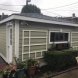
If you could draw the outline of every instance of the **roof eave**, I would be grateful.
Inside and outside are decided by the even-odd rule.
[[[67,23],[63,22],[54,21],[42,19],[35,18],[22,16],[18,15],[12,15],[7,18],[1,21],[0,22],[1,25],[3,23],[14,19],[19,20],[24,20],[36,22],[46,23],[53,24],[65,25],[69,26],[73,26],[78,27],[78,24]]]

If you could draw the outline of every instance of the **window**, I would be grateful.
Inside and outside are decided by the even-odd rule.
[[[68,37],[69,33],[59,32],[50,32],[49,36],[50,34],[50,40],[49,38],[50,42],[57,42],[64,41],[68,41]]]

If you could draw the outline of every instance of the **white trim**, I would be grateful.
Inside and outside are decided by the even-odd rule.
[[[36,37],[29,37],[34,39],[35,38],[35,39],[40,38],[45,39],[43,38],[48,38],[46,37],[38,37],[40,36]],[[30,38],[28,37],[23,37],[26,38]]]
[[[23,30],[23,34],[22,37],[23,35],[22,40],[22,61],[24,61],[23,56],[25,54],[29,54],[29,58],[30,58],[30,54],[33,53],[35,54],[35,58],[43,58],[42,53],[42,51],[47,51],[47,40],[48,32],[43,30]],[[46,49],[45,50],[41,50],[33,51],[30,50],[32,48],[30,46],[36,46],[37,45],[45,45],[46,47]],[[35,31],[38,32],[45,32],[46,33],[45,37],[33,37],[35,36],[31,37],[31,33]],[[46,42],[44,43],[32,44],[30,44],[31,40],[32,39],[34,39],[32,38],[37,39],[37,38],[41,39],[45,38],[46,40]],[[29,46],[29,51],[30,52],[24,52],[24,46]],[[29,44],[27,45],[24,44],[24,39],[26,39],[26,38],[29,39]],[[28,32],[29,36],[30,37],[25,37],[24,34],[24,33],[28,31],[29,33]],[[37,57],[36,54],[38,52],[39,52],[41,53],[41,57]]]
[[[31,31],[36,32],[48,32],[44,30],[23,30],[24,32],[26,31],[30,31],[33,32]]]
[[[12,22],[7,22],[6,25],[6,59],[8,63],[10,63],[9,58],[10,60],[9,56],[8,51],[9,53],[8,49],[9,50],[8,48],[9,44],[9,40],[8,39],[9,35],[8,32],[9,34],[8,30],[9,32],[9,27],[12,27],[12,49],[13,47],[13,22],[11,21]],[[12,56],[12,55],[11,54],[11,56]],[[11,61],[12,61],[12,60],[11,59]]]
[[[68,33],[68,41],[58,41],[54,42],[54,43],[58,44],[61,43],[68,43],[66,42],[70,41],[70,32],[63,31],[62,33]],[[53,42],[50,42],[50,33],[53,32],[62,32],[60,31],[49,31],[49,44],[52,44]]]
[[[39,43],[41,44],[36,44],[24,45],[22,46],[35,46],[42,45],[46,45],[46,43]]]
[[[68,23],[55,21],[48,20],[36,18],[28,17],[23,16],[19,15],[12,15],[8,17],[9,18],[4,19],[1,21],[0,22],[1,25],[3,23],[14,19],[19,20],[24,20],[27,21],[25,20],[32,21],[45,23],[56,24],[71,26],[78,27],[78,24]]]
[[[77,26],[78,28],[78,24],[68,23],[55,21],[48,20],[35,18],[22,16],[18,15],[14,15],[14,19],[21,20],[25,20],[32,21],[45,23],[56,24],[64,25],[73,26]]]
[[[32,51],[29,53],[32,53],[37,52],[35,53],[39,52],[47,51],[45,50],[38,50],[36,51]],[[29,52],[25,52],[22,54],[28,54]]]
[[[19,57],[19,21],[17,19],[15,22],[15,55],[18,59]]]

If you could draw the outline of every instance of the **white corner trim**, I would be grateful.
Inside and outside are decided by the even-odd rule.
[[[17,20],[15,20],[15,55],[18,59],[19,57],[19,21]]]
[[[0,56],[7,62],[8,62],[6,58],[7,57],[4,57],[0,52]]]

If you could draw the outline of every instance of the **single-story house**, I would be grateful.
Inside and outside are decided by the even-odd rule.
[[[78,24],[75,23],[70,21],[67,21],[63,19],[54,17],[50,17],[45,15],[39,14],[29,13],[25,13],[27,14],[13,14],[6,18],[0,21],[0,56],[8,63],[13,62],[14,57],[16,57],[23,61],[29,58],[31,58],[42,59],[44,55],[44,51],[47,51],[48,49],[52,44],[54,41],[56,44],[63,43],[67,43],[69,41],[71,43],[71,47],[72,47],[77,50],[78,48]]]

